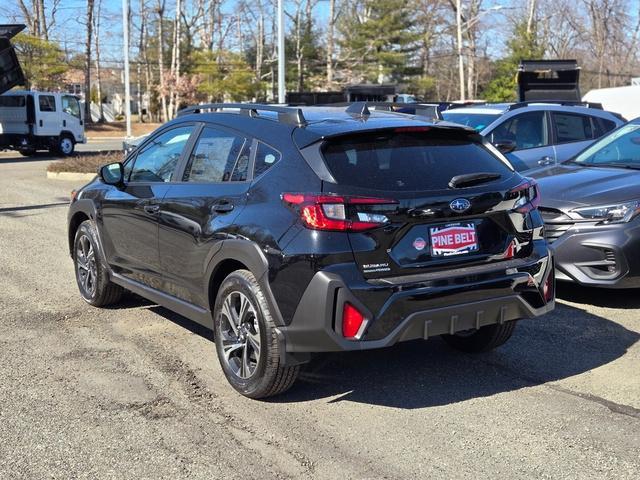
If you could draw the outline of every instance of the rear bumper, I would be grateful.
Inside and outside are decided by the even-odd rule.
[[[483,326],[543,315],[554,308],[554,301],[544,302],[542,287],[549,276],[553,274],[553,259],[544,245],[541,252],[525,260],[511,261],[489,267],[461,269],[439,275],[432,274],[394,279],[385,279],[375,282],[359,281],[346,284],[345,278],[354,279],[353,275],[322,271],[315,275],[304,293],[291,323],[279,328],[287,353],[306,352],[322,352],[371,349],[386,347],[402,341],[427,338],[443,334],[450,334]],[[340,334],[344,302],[349,302],[366,315],[367,323],[360,340],[347,340]]]

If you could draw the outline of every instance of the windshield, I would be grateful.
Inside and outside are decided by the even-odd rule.
[[[481,144],[466,136],[443,130],[434,130],[424,132],[380,132],[342,137],[328,141],[324,146],[323,153],[327,165],[337,183],[356,187],[392,191],[418,191],[447,189],[449,181],[455,176],[480,172],[490,174],[496,174],[496,178],[508,178],[512,173],[510,168]]]
[[[441,113],[444,120],[460,124],[474,128],[478,132],[482,130],[496,120],[502,114],[471,113],[459,111],[446,111]]]
[[[594,166],[605,165],[627,166],[631,168],[640,168],[640,124],[627,124],[600,140],[577,156],[571,163]]]

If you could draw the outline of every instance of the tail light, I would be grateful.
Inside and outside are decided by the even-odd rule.
[[[398,204],[396,200],[365,197],[349,197],[333,195],[294,193],[282,193],[282,201],[297,210],[306,227],[317,230],[356,232],[364,231],[381,226],[389,222],[388,217],[382,213],[371,211],[373,206]]]
[[[526,179],[522,183],[510,190],[507,195],[507,199],[514,199],[515,201],[514,207],[517,212],[523,213],[527,213],[538,207],[540,203],[540,195],[538,186],[536,181],[532,179]]]
[[[342,325],[342,333],[344,338],[349,339],[356,340],[360,338],[362,334],[362,330],[365,324],[365,317],[358,309],[349,303],[345,303],[343,308]]]

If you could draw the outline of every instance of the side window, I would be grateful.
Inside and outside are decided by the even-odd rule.
[[[580,115],[561,112],[551,112],[554,122],[557,144],[588,140],[594,138],[590,117],[584,115]]]
[[[55,101],[55,97],[51,95],[39,95],[39,110],[42,112],[55,112],[56,110]]]
[[[192,182],[209,182],[216,183],[230,181],[245,140],[244,138],[228,132],[205,126],[191,155],[183,176],[183,181]]]
[[[137,154],[132,167],[129,179],[132,182],[169,182],[184,148],[194,127],[192,126],[185,126],[172,129],[160,134],[154,138]]]
[[[237,161],[231,177],[231,181],[247,181],[249,163],[251,148],[251,143],[247,141],[244,146],[240,155]]]
[[[77,98],[68,95],[64,95],[61,99],[62,107],[62,111],[77,118],[80,118],[80,107]]]
[[[516,149],[519,150],[545,146],[549,144],[548,138],[547,119],[544,111],[534,111],[525,113],[515,116],[496,127],[491,134],[491,139],[492,143],[499,143],[507,141],[511,141],[516,143]]]
[[[258,177],[260,175],[265,172],[280,160],[281,154],[276,150],[261,142],[258,142],[256,154],[254,172],[254,177]]]
[[[617,127],[615,122],[598,117],[592,117],[593,122],[594,126],[594,135],[596,139],[611,131]]]

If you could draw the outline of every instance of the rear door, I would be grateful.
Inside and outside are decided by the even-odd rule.
[[[60,109],[61,107],[56,100],[56,96],[51,94],[39,93],[37,95],[36,106],[36,121],[34,133],[39,136],[56,136],[60,134]]]
[[[517,148],[507,156],[517,170],[522,171],[554,164],[556,161],[554,149],[551,140],[551,134],[548,114],[543,110],[535,110],[522,113],[509,117],[487,134],[492,144],[503,143],[507,141],[515,142]]]
[[[355,258],[366,278],[402,275],[502,260],[518,231],[511,221],[503,203],[504,193],[521,178],[508,166],[478,142],[461,133],[437,129],[420,132],[396,130],[329,140],[323,148],[323,157],[337,183],[323,182],[323,191],[357,198],[347,202],[348,216],[358,221],[384,221],[384,226],[360,233],[348,233]],[[457,189],[449,186],[453,177],[480,172],[486,174],[489,181],[462,185]]]
[[[562,111],[551,111],[551,116],[556,156],[558,162],[562,162],[568,160],[591,144],[602,128],[593,117],[576,113],[570,113]]]
[[[160,204],[159,219],[159,246],[164,289],[173,295],[207,309],[206,293],[203,289],[205,272],[212,257],[219,250],[233,223],[244,205],[249,184],[249,168],[252,141],[243,135],[218,125],[206,124],[199,129],[191,154],[186,156],[177,182],[170,187]]]

